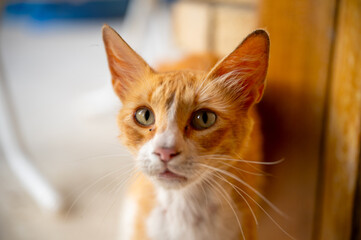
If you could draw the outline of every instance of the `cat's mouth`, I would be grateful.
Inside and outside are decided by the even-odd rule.
[[[180,181],[185,181],[188,179],[185,177],[180,175],[173,172],[168,169],[166,169],[166,170],[159,174],[158,177],[158,178],[163,180]]]

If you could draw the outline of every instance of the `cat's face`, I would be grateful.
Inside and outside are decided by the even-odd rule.
[[[201,86],[205,75],[201,73],[181,72],[160,74],[150,73],[133,86],[135,90],[131,90],[123,102],[123,107],[119,115],[118,121],[121,131],[121,138],[123,142],[136,156],[137,164],[143,172],[150,176],[164,186],[169,187],[179,187],[197,180],[201,178],[204,172],[198,164],[207,160],[207,155],[226,154],[242,147],[242,140],[246,134],[249,124],[245,111],[238,110],[236,105],[230,105],[225,102],[224,93],[215,90],[213,85],[208,85],[208,89]]]
[[[226,155],[241,154],[244,141],[248,135],[252,124],[248,117],[248,110],[255,102],[259,101],[263,93],[265,76],[268,58],[268,38],[264,41],[264,35],[254,34],[261,40],[256,47],[256,53],[247,54],[247,59],[239,60],[239,54],[245,51],[242,47],[244,43],[235,50],[236,54],[229,56],[208,73],[187,71],[181,72],[155,73],[110,27],[104,27],[103,32],[114,88],[122,102],[123,106],[118,117],[118,122],[121,132],[121,140],[132,152],[136,156],[137,166],[147,175],[164,187],[169,188],[179,188],[196,182],[202,179],[207,172],[200,164],[210,162],[213,155]],[[242,66],[238,65],[241,60]]]

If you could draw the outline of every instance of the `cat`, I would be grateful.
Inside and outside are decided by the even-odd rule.
[[[181,65],[189,70],[158,72],[153,69],[108,25],[104,25],[102,31],[113,87],[122,104],[117,120],[121,132],[120,137],[121,141],[134,156],[136,166],[139,170],[125,197],[122,215],[122,239],[141,240],[149,239],[156,240],[191,240],[242,239],[253,240],[257,239],[257,200],[262,197],[261,188],[264,177],[262,173],[262,142],[261,123],[254,105],[262,99],[266,83],[265,79],[268,67],[270,42],[268,34],[263,30],[257,30],[247,36],[236,49],[210,69],[202,69],[198,66],[198,70],[190,70],[195,63]]]

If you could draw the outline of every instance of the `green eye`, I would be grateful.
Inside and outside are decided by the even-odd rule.
[[[144,107],[142,108],[141,108],[136,111],[134,116],[136,121],[141,125],[144,126],[150,126],[150,125],[154,124],[155,120],[153,112],[149,109]]]
[[[191,123],[193,127],[197,130],[201,130],[206,129],[212,126],[216,121],[216,114],[208,110],[200,110],[196,112],[195,112],[192,119]]]

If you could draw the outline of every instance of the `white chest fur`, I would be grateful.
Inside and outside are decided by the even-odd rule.
[[[151,213],[146,223],[148,236],[153,240],[200,240],[235,239],[239,232],[235,217],[228,207],[221,202],[223,196],[216,196],[216,193],[204,187],[201,190],[200,187],[193,187],[186,190],[173,190],[157,189],[157,195],[158,201],[156,206]]]

